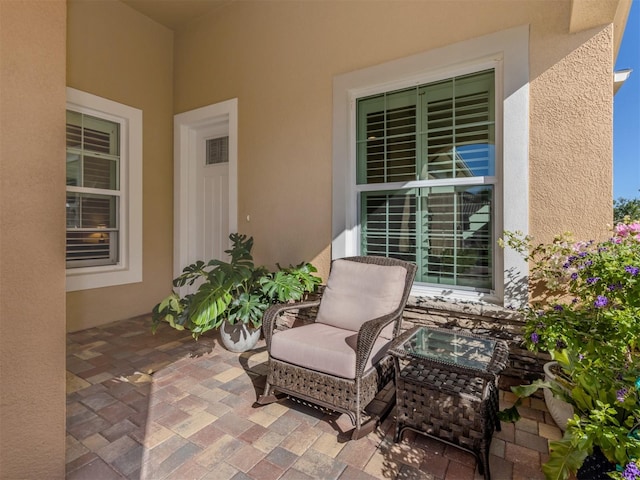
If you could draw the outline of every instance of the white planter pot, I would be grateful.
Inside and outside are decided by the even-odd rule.
[[[553,394],[549,389],[545,388],[543,393],[548,410],[555,422],[562,431],[566,430],[568,419],[572,417],[574,413],[573,406],[569,403],[553,395]],[[556,379],[556,375],[552,371],[552,367],[558,363],[553,361],[547,363],[543,366],[545,375],[545,381],[553,381]]]
[[[240,353],[253,349],[259,340],[261,332],[260,328],[256,329],[248,325],[241,323],[231,324],[226,321],[225,320],[220,328],[220,334],[223,345],[230,351]]]

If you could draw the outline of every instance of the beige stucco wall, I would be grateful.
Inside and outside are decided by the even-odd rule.
[[[65,471],[65,322],[64,223],[64,156],[66,4],[64,0],[28,1],[0,1],[0,333],[0,479],[63,479]]]
[[[68,4],[67,85],[71,87],[141,109],[143,115],[143,282],[67,293],[67,329],[72,331],[148,313],[156,302],[170,291],[172,274],[173,176],[173,122],[172,118],[173,78],[173,32],[116,0],[104,0],[96,1],[70,0]]]
[[[531,66],[530,189],[530,228],[537,238],[548,240],[566,230],[574,232],[577,238],[589,239],[606,235],[606,225],[613,222],[612,203],[612,154],[613,85],[612,80],[613,36],[612,25],[570,35],[570,40],[580,42],[570,50],[562,46],[563,36],[549,32],[545,35],[538,33],[532,39],[544,54],[532,56]]]
[[[605,224],[611,220],[611,99],[612,41],[610,28],[602,27],[569,35],[571,1],[492,1],[368,2],[365,9],[361,2],[233,2],[175,35],[175,112],[181,112],[233,97],[239,98],[239,231],[255,236],[255,257],[262,262],[297,262],[310,259],[326,273],[330,256],[331,232],[331,179],[332,77],[340,74],[516,26],[530,24],[531,89],[530,94],[530,231],[542,240],[552,232],[569,229],[581,235],[601,234]]]

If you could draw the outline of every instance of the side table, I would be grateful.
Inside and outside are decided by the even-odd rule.
[[[388,352],[394,357],[396,376],[396,429],[394,441],[399,441],[404,431],[410,429],[470,452],[477,458],[479,471],[486,480],[490,480],[489,449],[494,429],[501,430],[497,414],[499,409],[498,380],[500,372],[505,368],[508,357],[508,344],[502,340],[443,329],[427,327],[414,327],[394,340]]]

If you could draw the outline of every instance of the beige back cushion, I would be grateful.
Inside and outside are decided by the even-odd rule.
[[[338,259],[333,262],[326,288],[323,294],[316,321],[322,323],[353,331],[358,331],[364,322],[390,313],[397,309],[402,299],[407,271],[401,266],[384,266]],[[393,324],[385,328],[381,335],[389,340],[392,336]]]

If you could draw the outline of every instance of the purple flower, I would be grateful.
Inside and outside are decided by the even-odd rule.
[[[578,278],[578,274],[579,273],[575,272],[571,274],[571,278],[572,280],[576,280]]]
[[[563,311],[563,306],[561,305],[556,305],[553,307],[555,311]]]
[[[537,344],[539,341],[539,336],[536,332],[532,332],[534,333],[531,333],[530,338],[532,343]]]
[[[624,268],[626,272],[634,276],[638,275],[639,272],[640,274],[640,268],[635,266],[625,266]]]
[[[595,299],[594,305],[596,308],[600,308],[604,307],[608,304],[608,300],[607,297],[600,295],[598,295],[596,301]]]
[[[570,263],[564,263],[563,266],[564,269],[568,269],[570,267]]]
[[[625,388],[622,388],[616,392],[616,397],[617,401],[621,403],[624,402],[626,396],[628,392],[629,391]]]
[[[640,476],[640,470],[635,462],[631,461],[626,466],[621,477],[625,480],[637,480]]]
[[[590,266],[594,263],[593,262],[592,260],[588,260],[585,262],[585,266]]]
[[[599,254],[600,253],[608,251],[608,248],[606,247],[599,247],[598,250]]]
[[[584,258],[586,255],[587,257],[587,252],[583,252],[585,251],[579,253],[579,257]]]
[[[578,357],[579,361],[582,361],[584,359],[584,355],[583,354],[579,354]]]
[[[600,277],[590,277],[586,279],[587,283],[587,284],[591,285],[594,284],[600,280]]]

